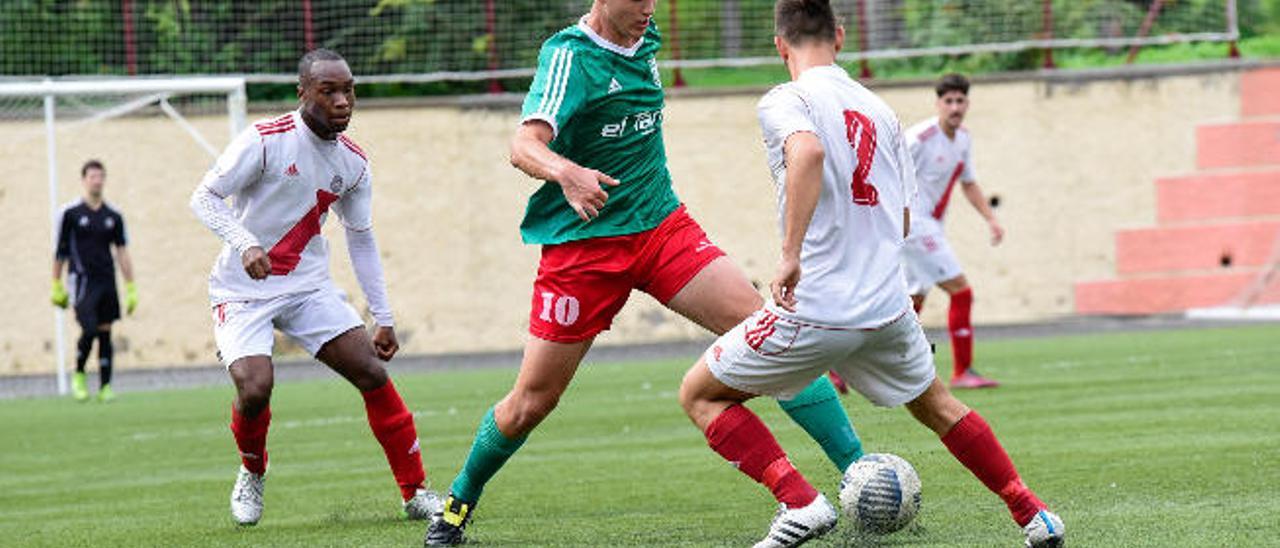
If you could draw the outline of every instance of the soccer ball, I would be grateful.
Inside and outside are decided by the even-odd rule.
[[[842,480],[839,499],[844,513],[861,531],[877,534],[888,534],[899,530],[909,524],[918,512],[921,504],[921,482],[913,467],[905,460],[893,454],[878,453],[866,455],[849,467]]]

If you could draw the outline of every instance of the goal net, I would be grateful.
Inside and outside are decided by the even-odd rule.
[[[1187,311],[1187,317],[1200,319],[1255,320],[1280,320],[1280,233],[1277,232],[1268,257],[1255,273],[1251,274],[1242,289],[1220,306],[1191,309]]]
[[[0,193],[0,217],[16,221],[12,239],[26,243],[17,248],[24,264],[49,264],[53,254],[49,241],[57,239],[58,221],[64,204],[79,193],[79,166],[90,157],[106,160],[109,174],[113,163],[123,163],[133,157],[161,171],[174,160],[175,148],[194,155],[201,165],[209,165],[233,135],[246,125],[245,81],[235,77],[209,78],[187,78],[0,81],[0,156],[5,158],[10,181]],[[56,308],[50,349],[56,356],[58,393],[67,393],[67,366],[66,313]],[[43,294],[49,271],[41,267],[31,278],[10,281],[41,288],[30,293]],[[26,341],[8,340],[9,336],[24,331],[1,326],[6,334],[0,342],[6,349],[27,347]],[[47,360],[47,356],[12,355],[17,363]],[[125,187],[108,189],[108,200],[127,195]],[[47,218],[32,204],[39,204],[47,193]],[[174,131],[154,131],[159,124],[171,127]],[[138,170],[128,170],[135,177],[146,176]]]

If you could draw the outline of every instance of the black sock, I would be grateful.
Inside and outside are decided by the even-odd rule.
[[[99,350],[98,348],[100,369],[100,383],[103,387],[111,382],[112,367],[113,349],[110,332],[100,332],[98,334]]]
[[[95,332],[86,330],[82,332],[77,342],[76,369],[77,373],[85,373],[85,367],[92,344],[95,338]]]

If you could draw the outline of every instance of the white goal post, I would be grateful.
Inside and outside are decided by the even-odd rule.
[[[93,123],[128,115],[141,109],[156,106],[215,159],[219,151],[170,103],[172,98],[195,95],[213,95],[225,97],[231,139],[246,126],[247,100],[244,77],[192,77],[187,78],[141,78],[47,79],[32,81],[0,81],[0,100],[42,100],[48,172],[48,190],[51,233],[54,246],[58,237],[59,223],[57,152],[58,111],[57,106],[59,100],[99,97],[121,98],[116,102],[75,123]],[[58,394],[66,394],[68,390],[66,359],[65,315],[63,309],[55,308],[54,319]]]

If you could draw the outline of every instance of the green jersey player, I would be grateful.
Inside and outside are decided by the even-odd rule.
[[[673,191],[662,138],[664,95],[655,59],[662,40],[652,21],[656,0],[595,0],[589,13],[576,24],[549,38],[541,49],[538,71],[523,105],[522,119],[512,143],[512,165],[545,183],[530,197],[521,231],[524,242],[544,246],[531,300],[530,332],[519,374],[512,390],[483,416],[467,461],[454,482],[443,515],[431,524],[425,540],[427,545],[454,545],[464,541],[463,533],[485,484],[523,443],[530,432],[554,409],[595,337],[608,328],[634,288],[646,292],[671,309],[715,334],[722,334],[762,307],[763,301],[739,268],[715,246],[683,207]],[[781,407],[818,442],[841,473],[862,454],[861,446],[830,382],[823,377]]]

